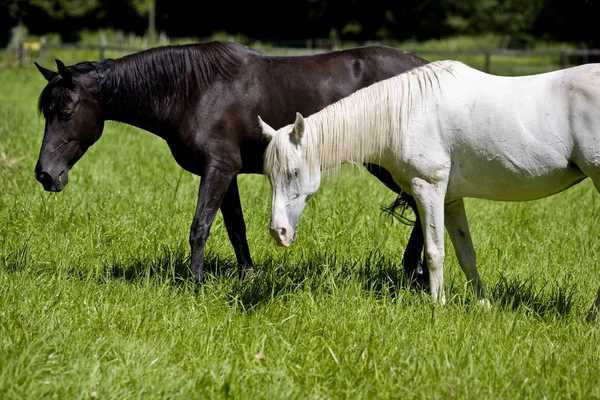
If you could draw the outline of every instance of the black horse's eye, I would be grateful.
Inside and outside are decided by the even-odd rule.
[[[69,109],[62,109],[58,114],[59,118],[62,120],[67,120],[71,118],[73,114],[73,110]]]

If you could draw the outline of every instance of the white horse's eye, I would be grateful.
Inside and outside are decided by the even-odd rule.
[[[299,169],[294,169],[289,172],[289,178],[292,179],[298,178],[299,174]]]

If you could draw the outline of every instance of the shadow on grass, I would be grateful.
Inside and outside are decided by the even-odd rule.
[[[235,259],[225,259],[208,254],[205,258],[205,271],[206,281],[220,286],[218,290],[225,290],[225,294],[245,309],[251,308],[271,299],[302,291],[317,293],[329,293],[343,285],[357,285],[365,291],[375,295],[395,298],[398,292],[407,290],[423,292],[421,288],[406,275],[401,264],[382,255],[377,251],[372,251],[365,259],[351,260],[340,258],[334,253],[308,253],[301,260],[294,262],[288,261],[285,256],[255,266],[251,274],[245,280],[240,280],[237,273],[238,267]],[[551,316],[565,317],[573,313],[577,300],[575,284],[552,282],[540,282],[531,277],[501,277],[498,282],[488,287],[488,294],[491,302],[509,310],[522,310],[540,317]],[[131,282],[147,280],[178,286],[183,285],[196,285],[190,269],[189,249],[181,247],[166,248],[143,259],[132,259],[106,264],[103,269],[96,277],[100,283],[113,279],[124,279]],[[31,267],[26,241],[21,249],[5,253],[0,259],[0,267],[10,273]],[[447,281],[446,290],[448,299],[466,299],[465,306],[475,302],[472,295],[465,296],[464,282]],[[89,272],[71,271],[82,278],[90,278]]]
[[[255,269],[253,275],[244,281],[239,281],[235,288],[238,301],[245,307],[252,307],[270,299],[299,291],[304,291],[327,294],[344,285],[354,285],[358,284],[361,289],[374,295],[395,298],[397,292],[401,290],[420,290],[418,286],[406,275],[401,264],[390,260],[376,251],[372,251],[366,259],[355,260],[341,259],[334,253],[310,253],[304,256],[302,260],[292,263],[284,259],[276,260],[271,260]]]
[[[312,253],[299,263],[294,264],[288,263],[284,260],[273,260],[257,268],[251,278],[244,281],[236,281],[232,288],[232,293],[245,308],[257,305],[267,300],[301,290],[317,293],[328,293],[341,286],[357,284],[366,292],[379,296],[395,298],[400,291],[423,292],[422,288],[407,275],[401,264],[374,251],[365,259],[352,261],[337,258],[335,254],[319,253]],[[560,316],[565,317],[572,314],[577,304],[576,285],[565,282],[550,281],[542,282],[531,277],[516,277],[508,278],[504,276],[487,290],[491,303],[508,310],[523,310],[540,318]],[[464,280],[459,279],[446,281],[446,290],[447,298],[461,303],[467,308],[479,303]]]
[[[499,280],[495,285],[491,286],[488,290],[492,302],[506,309],[513,310],[524,310],[529,313],[542,317],[549,316],[555,316],[565,317],[572,313],[576,303],[576,284],[552,282],[536,282],[532,276],[526,278],[510,277],[501,276]]]
[[[398,290],[412,288],[419,291],[419,287],[407,277],[401,265],[390,260],[374,251],[365,260],[339,260],[336,254],[320,253],[310,253],[298,262],[289,262],[284,256],[280,259],[273,259],[255,267],[244,280],[238,279],[238,267],[235,259],[224,259],[207,254],[205,258],[205,282],[214,282],[222,279],[229,280],[230,295],[238,300],[245,307],[251,307],[270,299],[301,290],[325,292],[331,291],[336,286],[355,280],[366,290],[381,295],[394,297]],[[105,265],[103,274],[99,277],[101,281],[108,279],[123,279],[130,281],[152,280],[170,284],[190,284],[195,282],[190,267],[190,259],[188,249],[178,248],[165,248],[158,253],[143,259],[133,259],[118,261]]]
[[[193,274],[190,268],[191,261],[188,248],[177,247],[179,248],[163,248],[157,253],[142,259],[131,259],[124,261],[118,261],[105,265],[106,276],[110,279],[124,279],[128,281],[136,281],[150,279],[166,283],[187,284],[195,282]],[[237,264],[235,260],[218,258],[209,254],[205,257],[204,264],[205,275],[212,276],[228,275],[233,272],[237,273]]]
[[[3,234],[0,243],[0,266],[9,273],[13,273],[21,270],[25,270],[31,263],[31,259],[29,249],[29,242],[31,235],[22,243],[21,247],[9,251],[6,247],[7,239],[6,234]]]

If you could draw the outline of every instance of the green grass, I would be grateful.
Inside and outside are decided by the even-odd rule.
[[[345,167],[339,177],[327,179],[302,216],[297,244],[286,250],[275,246],[267,231],[270,208],[270,187],[265,177],[253,174],[238,177],[255,271],[247,281],[238,281],[234,256],[219,213],[206,246],[208,281],[199,288],[190,280],[188,235],[200,179],[179,169],[163,140],[127,125],[108,123],[104,134],[71,171],[69,184],[62,193],[48,194],[34,178],[33,170],[41,143],[44,121],[36,112],[36,101],[45,81],[34,68],[0,69],[0,398],[90,398],[95,391],[101,399],[158,398],[430,398],[493,399],[520,398],[585,399],[600,398],[600,325],[584,322],[598,286],[599,197],[588,180],[554,197],[534,202],[504,203],[467,199],[466,205],[482,278],[489,288],[493,308],[486,310],[474,301],[447,239],[445,275],[448,305],[435,307],[427,296],[411,289],[403,277],[400,260],[411,229],[380,215],[380,206],[389,204],[396,197],[365,171]]]

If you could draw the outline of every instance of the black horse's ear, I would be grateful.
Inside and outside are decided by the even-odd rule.
[[[58,73],[55,72],[45,68],[41,66],[36,62],[34,62],[34,63],[37,68],[47,81],[51,81]]]
[[[57,59],[55,59],[58,69],[59,73],[68,85],[71,85],[73,81],[72,80],[72,74],[64,64],[63,62]]]

